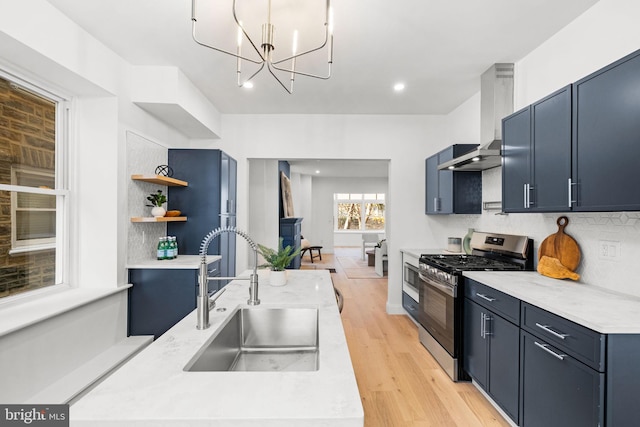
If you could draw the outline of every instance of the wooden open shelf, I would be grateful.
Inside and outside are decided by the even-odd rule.
[[[143,181],[160,185],[173,186],[181,186],[185,187],[188,186],[188,182],[165,176],[157,175],[152,175],[148,176],[142,175],[132,175],[131,178],[133,180]]]
[[[179,216],[177,217],[133,217],[131,218],[131,222],[139,222],[137,223],[144,222],[183,222],[187,221],[187,217],[185,216]]]

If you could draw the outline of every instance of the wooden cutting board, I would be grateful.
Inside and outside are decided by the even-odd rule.
[[[569,221],[566,216],[562,216],[557,219],[558,231],[547,237],[541,244],[538,251],[538,261],[544,256],[557,259],[568,269],[574,272],[580,263],[581,255],[579,245],[572,237],[564,232],[565,227],[568,225]]]

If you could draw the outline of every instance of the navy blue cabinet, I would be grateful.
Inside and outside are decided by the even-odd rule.
[[[519,326],[499,315],[503,311],[508,313],[514,310],[517,314],[519,310],[519,301],[485,287],[479,283],[467,280],[465,284],[463,351],[463,368],[493,399],[516,424],[519,420],[519,335],[520,331]],[[475,301],[481,301],[486,304],[482,305]],[[493,303],[495,310],[490,309]]]
[[[571,137],[572,87],[568,86],[503,119],[503,141],[502,145],[503,161],[503,211],[508,212],[557,212],[570,211],[568,183],[571,176]]]
[[[462,171],[438,170],[438,165],[467,153],[476,148],[478,144],[455,144],[426,159],[425,164],[425,214],[481,214],[482,196],[482,171]]]
[[[175,175],[189,182],[189,186],[184,188],[168,188],[168,198],[171,208],[181,210],[188,218],[187,222],[167,224],[167,234],[177,237],[180,254],[199,255],[201,241],[208,233],[219,226],[236,226],[236,178],[237,170],[236,161],[221,150],[191,149],[170,149],[168,154],[169,164]],[[236,233],[224,233],[212,241],[207,254],[221,255],[220,272],[223,277],[235,277],[236,243]]]
[[[573,211],[613,211],[640,210],[640,186],[636,185],[638,161],[640,156],[640,68],[640,50],[592,74],[575,83],[573,98],[573,192]]]
[[[635,185],[637,161],[640,156],[640,97],[637,89],[640,85],[640,54],[639,50],[503,119],[503,208],[505,212],[617,211],[640,211],[640,187]]]
[[[129,282],[134,285],[129,289],[128,302],[128,335],[152,335],[157,338],[173,326],[196,308],[196,300],[198,289],[198,269],[164,269],[143,268],[129,270]],[[208,269],[211,276],[219,275],[218,264],[214,262],[209,264]],[[209,291],[216,291],[217,281],[211,281]]]
[[[582,427],[591,426],[596,427],[604,425],[605,393],[605,375],[587,366],[565,353],[561,347],[555,347],[544,340],[522,330],[522,397],[523,401],[522,426],[529,427]]]

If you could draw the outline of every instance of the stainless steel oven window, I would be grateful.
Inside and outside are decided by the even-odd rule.
[[[452,355],[456,353],[455,342],[455,290],[443,284],[438,283],[427,277],[421,277],[419,305],[420,309],[420,323],[445,350]]]

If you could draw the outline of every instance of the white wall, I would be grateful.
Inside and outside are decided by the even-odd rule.
[[[360,247],[362,239],[361,233],[343,232],[334,232],[334,203],[333,199],[334,193],[388,193],[388,180],[384,178],[329,178],[313,177],[313,231],[308,238],[313,244],[323,246],[323,252],[334,253],[334,246],[355,246]]]
[[[45,0],[3,2],[0,17],[0,68],[71,100],[72,110],[68,161],[70,197],[70,251],[63,260],[70,266],[70,274],[64,278],[70,293],[81,287],[83,295],[106,288],[118,288],[126,283],[127,225],[129,221],[126,191],[129,178],[126,174],[126,132],[130,129],[171,146],[187,145],[188,141],[183,135],[159,121],[130,102],[129,85],[131,74],[131,66],[63,15]],[[126,337],[127,302],[126,290],[112,297],[84,305],[0,337],[0,346],[3,350],[0,371],[4,392],[0,400],[18,403],[37,390],[41,390],[106,349]],[[38,319],[40,312],[31,304],[39,301],[37,295],[12,302],[14,307],[21,305],[21,318]],[[60,297],[61,309],[72,303]]]
[[[516,109],[523,107],[566,85],[571,83],[640,48],[640,34],[636,20],[640,13],[640,2],[633,0],[602,0],[516,64],[515,87]],[[640,212],[608,213],[568,213],[570,223],[565,231],[574,237],[582,249],[582,262],[578,270],[582,276],[581,281],[640,297],[640,289],[636,285],[635,279],[640,273]],[[480,216],[461,216],[425,217],[424,220],[434,232],[435,242],[444,246],[447,236],[465,236],[468,226],[485,231],[496,231],[527,235],[533,238],[536,249],[544,238],[557,231],[556,218],[562,214],[520,214],[496,215],[492,212],[485,212]],[[450,142],[461,142],[456,135],[465,135],[475,142],[479,142],[479,99],[477,95],[447,116]],[[501,167],[483,172],[483,201],[501,200]],[[621,252],[617,262],[599,259],[598,245],[601,240],[621,242]]]
[[[222,124],[223,138],[218,141],[199,141],[199,146],[211,148],[222,148],[238,161],[238,225],[243,228],[248,222],[246,207],[249,203],[246,185],[241,184],[247,171],[247,158],[270,159],[292,158],[311,159],[389,159],[389,167],[387,211],[387,237],[389,241],[389,297],[387,309],[391,312],[401,312],[401,273],[400,248],[421,246],[433,236],[432,225],[424,220],[424,159],[434,152],[447,146],[443,116],[301,115],[224,115]],[[238,267],[246,266],[246,257],[243,261],[239,252]],[[255,209],[251,200],[251,212]]]

